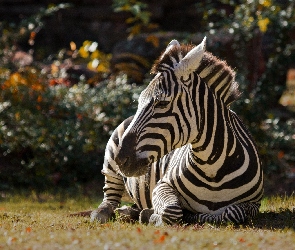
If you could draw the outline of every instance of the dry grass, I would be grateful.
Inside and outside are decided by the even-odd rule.
[[[76,200],[70,199],[63,203],[47,198],[45,202],[41,203],[31,198],[27,199],[17,197],[2,199],[0,206],[0,249],[126,249],[170,249],[255,249],[294,249],[295,243],[295,196],[289,197],[276,197],[263,200],[260,215],[247,225],[236,227],[232,225],[217,227],[208,224],[203,226],[167,226],[158,228],[151,226],[113,222],[102,225],[98,223],[90,223],[87,217],[68,217],[70,213],[83,210],[94,209],[93,201],[80,199]]]

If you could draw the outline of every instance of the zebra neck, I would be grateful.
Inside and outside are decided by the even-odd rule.
[[[216,102],[216,98],[215,101],[211,101],[212,105],[208,107],[207,111],[202,118],[203,123],[200,132],[195,141],[190,144],[189,160],[191,167],[201,169],[209,178],[214,178],[219,168],[221,168],[223,165],[227,156],[228,149],[232,147],[235,140],[234,136],[229,120],[229,110],[223,106],[221,102]]]
[[[225,146],[220,153],[219,157],[218,157],[214,159],[211,157],[214,156],[214,151],[209,148],[204,149],[203,151],[196,152],[191,148],[188,155],[187,160],[187,166],[185,166],[189,169],[193,169],[193,171],[199,172],[200,169],[206,177],[214,179],[216,176],[218,171],[223,165],[225,161],[226,157],[226,153],[227,147]]]

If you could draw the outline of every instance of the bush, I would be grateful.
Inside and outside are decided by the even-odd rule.
[[[118,124],[123,119],[133,114],[136,106],[135,100],[140,92],[140,88],[126,84],[126,77],[120,76],[112,81],[106,80],[92,87],[82,82],[69,88],[66,84],[50,85],[50,80],[35,68],[28,67],[19,72],[12,73],[7,80],[1,84],[0,117],[1,123],[0,132],[1,150],[5,159],[9,160],[13,166],[18,166],[8,179],[12,181],[14,185],[21,187],[31,187],[38,190],[47,189],[58,183],[62,187],[73,187],[98,178],[102,164],[105,145],[112,131]],[[3,186],[7,177],[1,174]],[[37,75],[42,76],[37,79]]]

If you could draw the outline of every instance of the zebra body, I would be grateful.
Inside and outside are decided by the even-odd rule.
[[[235,100],[238,93],[233,70],[223,62],[205,51],[205,41],[195,47],[187,45],[180,46],[178,42],[173,40],[153,67],[152,72],[157,74],[140,96],[138,109],[134,117],[128,119],[117,128],[110,140],[107,147],[103,172],[106,176],[105,197],[103,204],[112,203],[113,207],[119,205],[124,186],[140,210],[154,208],[148,222],[158,225],[165,223],[176,223],[181,220],[192,223],[201,222],[217,222],[228,221],[240,223],[257,214],[263,191],[263,176],[260,161],[256,147],[248,131],[235,113],[229,109],[230,103]],[[92,218],[99,217],[99,212],[93,214]],[[108,176],[115,178],[110,182]],[[120,188],[114,186],[120,184]]]

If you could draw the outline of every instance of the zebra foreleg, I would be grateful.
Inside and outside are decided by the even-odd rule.
[[[224,212],[221,214],[217,215],[201,213],[193,213],[189,211],[184,210],[183,221],[184,223],[193,224],[202,224],[207,223],[216,224],[229,223],[238,224],[242,224],[246,222],[257,215],[259,211],[260,203],[254,203],[249,202],[245,203],[235,204],[226,208]]]
[[[110,220],[115,218],[115,209],[120,205],[123,192],[125,188],[123,178],[122,176],[115,174],[108,174],[107,171],[102,171],[105,176],[105,185],[103,188],[104,193],[104,197],[103,201],[98,207],[98,208],[93,211],[92,212],[90,216],[92,221],[98,220],[101,223],[105,223],[109,221]]]
[[[141,211],[135,204],[132,206],[127,206],[125,205],[119,208],[115,209],[115,213],[118,220],[122,222],[132,223],[139,220],[139,216]]]
[[[140,212],[139,219],[139,223],[144,224],[148,224],[150,219],[151,215],[154,214],[154,209],[150,209],[146,208],[144,209]]]
[[[92,222],[96,220],[100,222],[101,223],[105,223],[114,218],[115,218],[115,215],[114,210],[111,204],[107,202],[102,202],[97,209],[93,210],[90,216],[91,218],[91,222]]]
[[[141,210],[137,208],[138,207],[134,204],[133,206],[127,206],[125,205],[121,207],[114,209],[110,202],[102,202],[96,210],[92,211],[91,215],[91,221],[97,220],[98,221],[102,224],[115,219],[121,222],[134,223],[134,222],[139,220],[139,217]]]
[[[180,205],[180,202],[178,197],[178,193],[171,187],[168,184],[164,183],[159,183],[155,188],[153,191],[152,204],[153,202],[154,213],[150,215],[149,223],[158,226],[165,224],[173,224],[178,223],[181,219],[183,215],[182,209]]]

